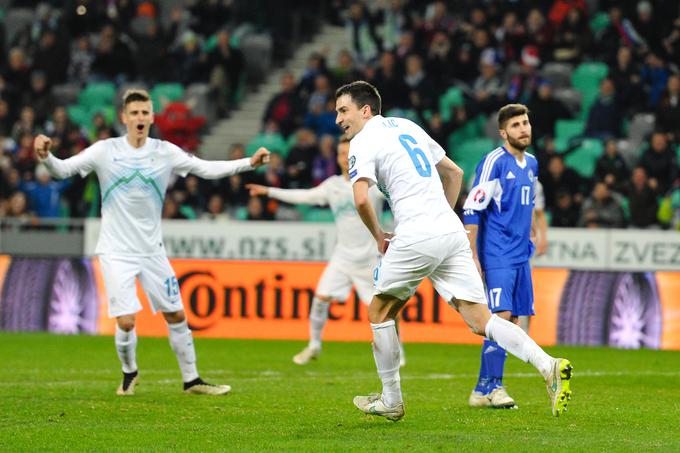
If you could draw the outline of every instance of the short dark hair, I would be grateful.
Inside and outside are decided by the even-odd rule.
[[[507,121],[514,117],[526,114],[529,115],[529,109],[525,105],[521,104],[507,104],[499,110],[498,117],[498,125],[499,129],[504,129]]]
[[[381,113],[381,97],[376,87],[365,81],[360,80],[342,86],[336,90],[335,96],[336,100],[343,95],[349,95],[355,104],[360,108],[366,105],[370,107],[373,115],[377,115]]]
[[[123,96],[123,109],[125,109],[128,104],[134,102],[145,102],[150,100],[150,95],[146,90],[140,89],[130,89],[126,90]]]

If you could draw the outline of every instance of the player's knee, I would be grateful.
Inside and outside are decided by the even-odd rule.
[[[120,329],[126,332],[128,332],[134,329],[135,325],[135,318],[133,317],[123,316],[117,318],[117,324]]]
[[[184,311],[182,310],[183,311],[171,312],[163,313],[165,319],[167,323],[172,324],[183,322],[186,318]]]

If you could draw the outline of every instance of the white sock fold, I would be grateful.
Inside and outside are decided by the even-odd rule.
[[[503,348],[521,360],[532,364],[545,378],[551,370],[552,357],[543,351],[520,327],[509,321],[503,319],[493,314],[485,327],[485,331],[487,338],[496,342]]]
[[[504,349],[519,359],[532,364],[541,374],[545,378],[550,371],[552,359],[548,354],[517,325],[491,314],[491,318],[484,328],[487,338],[496,342]]]
[[[322,332],[327,321],[329,313],[330,302],[319,299],[318,297],[314,297],[313,299],[309,317],[310,335],[309,347],[313,349],[321,349],[321,344]]]
[[[137,334],[134,328],[129,331],[124,331],[116,324],[115,336],[114,339],[117,352],[119,358],[122,366],[122,371],[125,373],[131,373],[137,371],[138,367],[136,361]]]
[[[184,382],[189,382],[199,377],[196,365],[196,357],[193,339],[191,331],[188,327],[188,322],[185,320],[181,322],[172,324],[168,323],[169,333],[169,340],[172,350],[175,352]]]
[[[383,384],[382,397],[386,405],[393,406],[403,401],[400,385],[399,363],[400,359],[400,347],[394,320],[390,320],[379,324],[370,323],[373,331],[374,340],[372,344],[374,357],[378,373]]]

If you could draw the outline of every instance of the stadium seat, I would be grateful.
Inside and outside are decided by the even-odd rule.
[[[110,105],[113,103],[116,91],[115,84],[108,82],[89,83],[78,96],[78,104],[90,110],[94,110],[102,106]]]
[[[582,101],[583,95],[578,91],[572,88],[558,88],[553,91],[553,96],[560,101],[574,114],[578,114],[581,110]]]
[[[571,168],[584,177],[589,178],[593,176],[597,159],[603,154],[604,147],[601,141],[597,139],[584,139],[578,147],[565,156],[565,165]]]
[[[541,72],[541,76],[552,83],[554,89],[567,88],[571,86],[571,75],[573,71],[573,65],[567,63],[555,62],[546,63]]]
[[[604,31],[610,24],[609,13],[602,11],[595,14],[592,18],[589,23],[590,28],[594,35],[597,35]]]
[[[646,113],[637,113],[632,118],[628,125],[628,139],[634,144],[636,148],[645,141],[647,135],[653,131],[655,124],[655,118],[654,114]]]
[[[247,207],[243,206],[238,206],[240,207],[237,207],[233,214],[235,219],[238,220],[247,220],[248,214],[248,212]]]
[[[175,101],[180,101],[184,95],[184,87],[178,83],[162,83],[154,86],[150,93],[152,99],[154,111],[157,112],[161,112],[167,103]]]
[[[581,120],[560,119],[556,122],[555,127],[555,140],[566,140],[568,141],[574,138],[582,135],[585,129],[585,122]]]
[[[270,150],[270,151],[279,153],[284,159],[288,155],[289,145],[280,133],[259,133],[246,147],[246,155],[251,156],[256,152],[258,148],[263,146]]]
[[[68,116],[74,123],[81,127],[89,127],[90,123],[91,116],[92,116],[89,109],[80,105],[70,105],[66,107]]]
[[[441,117],[443,122],[449,121],[452,117],[452,109],[463,106],[464,102],[463,93],[461,89],[456,87],[452,87],[447,90],[439,99],[439,108]]]
[[[334,222],[334,216],[331,210],[326,208],[313,208],[304,214],[303,220],[311,222]]]
[[[380,222],[383,227],[389,231],[393,231],[394,225],[394,217],[392,211],[388,209],[385,209],[382,214]]]
[[[449,149],[451,153],[453,161],[462,168],[465,174],[465,179],[467,180],[474,175],[475,169],[481,159],[488,153],[496,148],[495,141],[487,138],[478,138],[458,143],[454,143],[450,142]]]
[[[571,81],[573,87],[579,90],[583,87],[594,86],[599,86],[599,83],[608,75],[608,67],[605,63],[597,62],[585,62],[577,66],[572,74]]]

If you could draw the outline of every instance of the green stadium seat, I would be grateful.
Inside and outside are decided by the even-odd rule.
[[[150,93],[152,99],[154,111],[158,113],[162,112],[165,105],[170,102],[179,101],[184,97],[184,86],[178,83],[160,83],[153,87]]]
[[[603,154],[604,147],[601,141],[597,139],[584,139],[578,147],[568,154],[564,159],[565,165],[571,168],[584,177],[589,178],[593,176],[597,159]]]
[[[89,109],[80,105],[70,105],[66,107],[67,113],[70,119],[76,124],[81,127],[87,128],[90,126],[91,114]]]
[[[609,15],[607,12],[597,12],[590,21],[589,25],[593,34],[597,34],[602,31],[609,26],[610,22]]]
[[[560,119],[556,122],[555,127],[555,140],[569,140],[576,137],[582,135],[585,129],[585,122],[581,120]]]
[[[280,133],[259,133],[246,147],[246,155],[251,156],[256,152],[258,148],[263,146],[270,150],[270,151],[279,153],[284,159],[288,154],[290,148],[288,143]]]
[[[312,222],[334,222],[335,219],[333,213],[330,209],[324,208],[311,208],[304,216],[302,220]]]
[[[108,82],[100,82],[96,83],[90,83],[82,90],[78,97],[78,104],[87,109],[92,110],[104,106],[113,104],[116,91],[115,84]]]
[[[599,86],[599,83],[608,75],[608,67],[605,63],[597,62],[585,62],[577,66],[572,74],[572,86],[580,91],[580,88],[590,86]]]
[[[243,206],[238,206],[240,207],[237,207],[234,213],[234,216],[236,220],[247,220],[248,214],[248,212],[247,207]]]
[[[452,109],[463,106],[464,102],[463,93],[461,89],[456,87],[452,87],[447,90],[439,99],[439,108],[441,117],[444,122],[449,121],[452,117]]]

